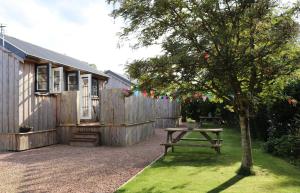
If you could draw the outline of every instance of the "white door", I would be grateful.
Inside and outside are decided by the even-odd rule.
[[[86,75],[81,75],[80,82],[80,111],[81,119],[91,119],[92,117],[92,108],[91,91],[91,87],[92,75],[90,74],[84,74]]]

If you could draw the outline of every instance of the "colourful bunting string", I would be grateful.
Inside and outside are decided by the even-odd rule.
[[[146,97],[147,97],[147,91],[145,90],[143,90],[142,93],[143,96]]]
[[[155,91],[154,90],[150,90],[150,94],[151,98],[154,98],[155,96]]]
[[[136,91],[138,90],[134,91],[134,96],[139,96],[140,92],[141,91]]]

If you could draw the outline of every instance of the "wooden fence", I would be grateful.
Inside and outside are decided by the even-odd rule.
[[[157,99],[159,100],[155,100],[155,112],[156,118],[155,127],[158,128],[178,127],[179,123],[179,118],[181,114],[181,108],[180,103],[179,103],[176,101],[172,101],[164,99]]]
[[[175,127],[176,123],[180,115],[180,105],[178,102],[161,99],[154,99],[140,95],[136,96],[125,97],[121,89],[106,89],[101,91],[101,98],[92,98],[92,120],[89,122],[99,122],[104,125],[124,125],[141,124],[147,122],[156,122],[156,128]],[[80,124],[79,91],[66,91],[57,96],[57,121],[59,125],[73,125]]]
[[[105,125],[121,125],[140,124],[151,121],[154,122],[155,120],[155,103],[153,99],[140,96],[135,96],[125,97],[121,89],[106,89],[101,92],[101,123]]]
[[[79,101],[77,92],[72,93],[68,92],[62,94],[59,100],[61,109],[59,114],[60,120],[59,122],[61,126],[58,130],[58,140],[62,143],[68,143],[73,133],[80,132],[100,132],[102,144],[106,145],[119,146],[130,145],[141,141],[153,135],[155,126],[160,128],[169,127],[177,127],[178,119],[180,112],[180,105],[174,101],[158,100],[142,96],[135,96],[125,97],[121,89],[105,89],[101,91],[100,98],[100,102],[96,101],[92,101],[95,106],[94,108],[99,110],[95,115],[100,121],[99,125],[80,124],[78,113],[78,105]],[[89,121],[94,122],[94,119]]]
[[[79,91],[65,91],[63,92],[57,96],[57,119],[58,125],[67,125],[65,124],[71,125],[75,125],[80,123],[79,95]]]

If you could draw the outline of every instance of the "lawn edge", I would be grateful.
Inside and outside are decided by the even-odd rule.
[[[117,188],[115,192],[117,191],[126,185],[139,175],[145,170],[150,167],[156,162],[163,157],[164,157],[164,153],[161,153],[160,155],[149,164],[133,176],[119,187]]]

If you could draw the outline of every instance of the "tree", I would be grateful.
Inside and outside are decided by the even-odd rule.
[[[88,65],[94,68],[97,69],[97,65],[95,64],[90,64]]]
[[[128,71],[131,76],[138,79],[142,85],[159,89],[181,89],[185,91],[210,91],[221,99],[232,102],[238,115],[241,132],[241,140],[243,152],[241,166],[239,170],[240,174],[248,175],[252,173],[253,164],[249,120],[249,112],[253,102],[266,85],[270,85],[274,79],[291,73],[299,66],[299,43],[296,39],[299,31],[298,24],[293,18],[299,11],[299,3],[289,7],[280,7],[276,0],[201,0],[107,0],[115,6],[111,16],[124,18],[126,24],[120,38],[125,38],[136,35],[139,40],[137,46],[147,46],[160,43],[164,52],[162,56],[148,59],[135,61],[128,66]]]

